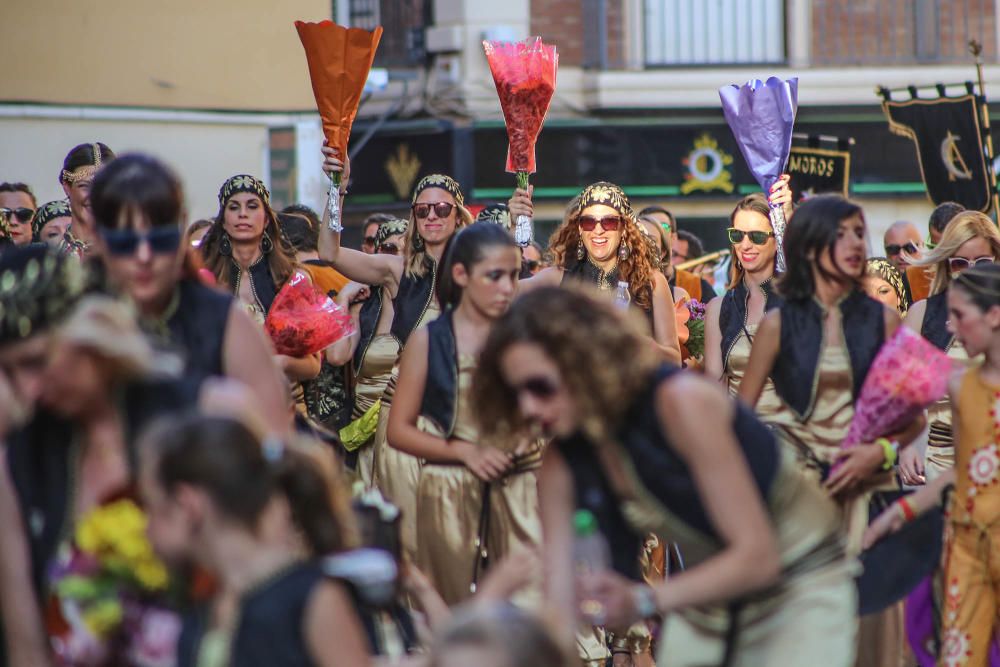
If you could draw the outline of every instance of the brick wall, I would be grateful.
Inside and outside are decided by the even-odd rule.
[[[588,21],[599,20],[585,9],[596,4],[585,0],[531,0],[531,34],[540,36],[547,42],[554,43],[558,46],[561,65],[578,67],[584,64],[588,53],[586,42],[588,35],[593,34],[594,26],[589,25]],[[605,0],[607,9],[607,21],[597,29],[607,30],[608,58],[609,68],[621,68],[624,62],[624,0]]]
[[[813,32],[812,62],[817,65],[945,63],[970,63],[967,45],[969,39],[978,39],[984,45],[984,59],[988,62],[997,62],[995,1],[991,0],[851,0],[813,0],[812,28]]]

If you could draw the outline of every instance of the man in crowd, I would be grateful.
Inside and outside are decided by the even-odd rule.
[[[929,235],[927,245],[930,250],[939,243],[945,229],[950,221],[957,215],[965,210],[962,205],[954,202],[944,202],[935,208],[928,221]],[[931,276],[924,267],[907,267],[905,274],[905,283],[908,287],[912,303],[925,299],[929,296],[931,281]]]
[[[383,213],[373,213],[365,219],[362,227],[363,235],[361,250],[367,254],[376,254],[376,233],[381,223],[394,219],[394,216]]]
[[[900,220],[892,224],[884,235],[883,242],[886,257],[901,273],[905,272],[908,265],[907,256],[914,258],[922,254],[924,244],[918,229],[912,222]]]

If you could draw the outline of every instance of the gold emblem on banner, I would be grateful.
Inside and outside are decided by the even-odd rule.
[[[696,191],[709,192],[716,190],[720,190],[728,194],[733,193],[732,175],[729,168],[733,161],[733,157],[720,148],[717,140],[708,133],[704,133],[694,141],[692,151],[681,161],[687,168],[687,172],[684,176],[685,181],[680,187],[681,193],[686,195]]]
[[[961,140],[960,136],[953,135],[949,129],[946,137],[942,142],[940,151],[942,160],[946,169],[949,174],[949,181],[962,180],[971,180],[973,175],[965,162],[956,143]]]
[[[395,193],[399,199],[404,200],[408,199],[422,164],[417,156],[411,153],[408,144],[402,143],[397,146],[396,151],[385,163],[385,168],[393,185]]]

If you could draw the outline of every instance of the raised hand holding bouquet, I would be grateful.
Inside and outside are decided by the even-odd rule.
[[[296,272],[277,294],[265,321],[265,328],[272,339],[277,353],[294,357],[303,357],[320,351],[342,339],[355,333],[355,327],[348,311],[335,303],[332,299],[315,288],[306,276]]]
[[[555,46],[542,43],[540,36],[515,43],[484,40],[483,45],[498,93],[509,139],[509,146],[506,171],[517,175],[518,188],[528,190],[530,174],[535,172],[535,146],[555,88],[558,54]],[[532,237],[532,220],[521,214],[515,222],[515,239],[522,247],[530,244]]]
[[[359,107],[361,97],[382,33],[380,25],[370,32],[359,28],[344,28],[328,20],[317,23],[296,21],[295,25],[306,53],[311,81],[327,144],[338,151],[340,160],[346,159],[351,128]],[[340,203],[340,173],[332,177],[329,194],[330,229],[336,232],[342,231]]]

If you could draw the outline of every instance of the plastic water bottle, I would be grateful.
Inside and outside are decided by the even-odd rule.
[[[628,281],[618,281],[615,296],[615,302],[619,307],[624,309],[628,307],[631,301],[631,295],[629,290]]]
[[[573,517],[575,537],[574,546],[574,557],[576,573],[585,581],[588,574],[604,571],[610,566],[610,551],[604,536],[599,532],[597,520],[589,510],[578,510]],[[580,602],[580,610],[583,616],[595,625],[603,625],[606,610],[601,602],[584,594]]]

